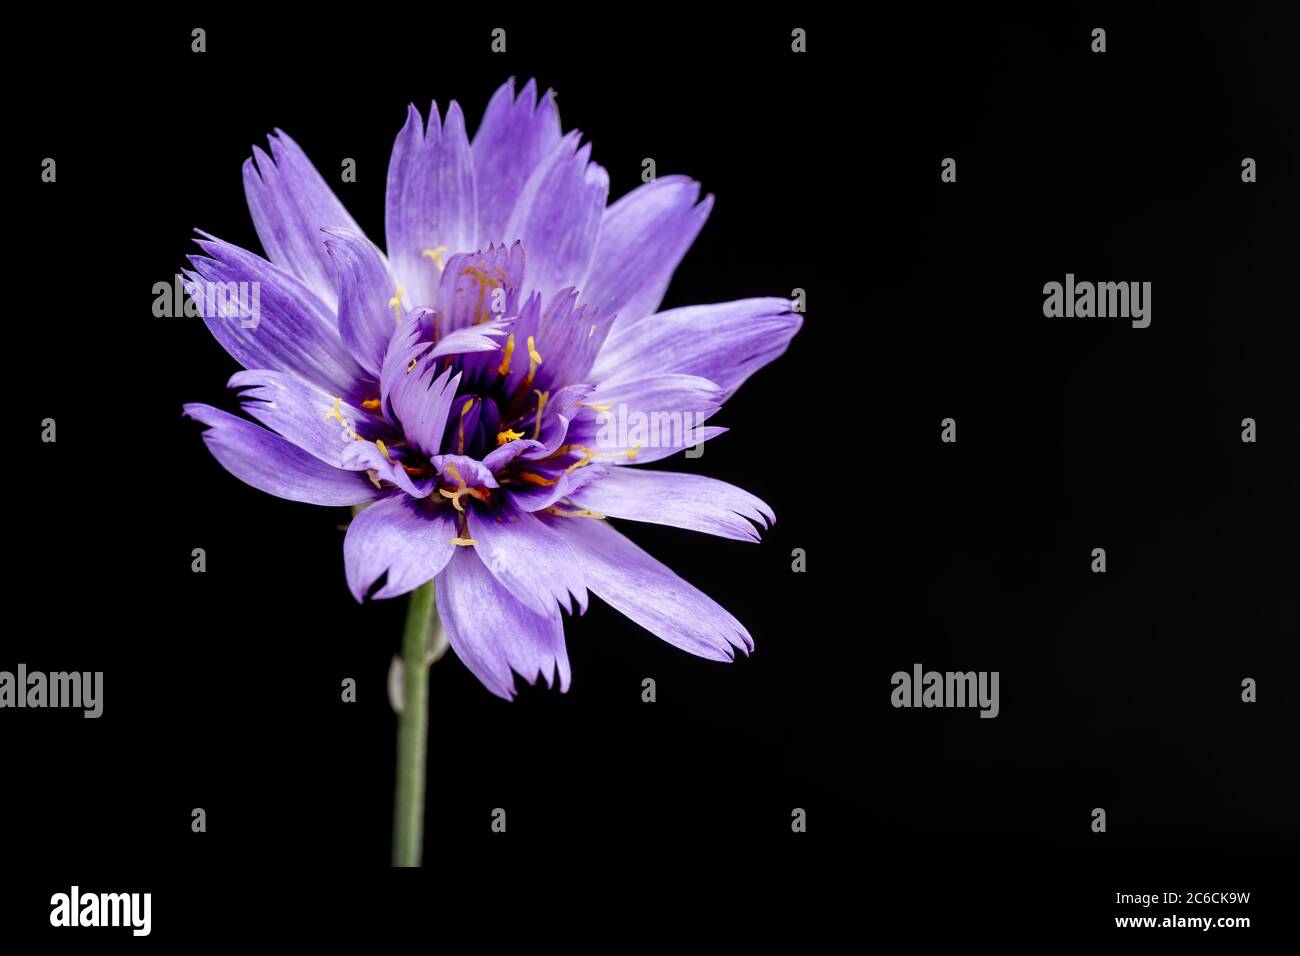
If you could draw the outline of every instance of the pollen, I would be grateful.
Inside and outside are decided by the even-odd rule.
[[[362,408],[370,411],[374,411],[379,409],[381,404],[379,399],[367,399],[362,402],[361,406]]]
[[[506,444],[511,441],[524,437],[524,433],[515,431],[511,429],[497,433],[497,442],[498,446]]]
[[[421,251],[421,256],[430,258],[441,272],[444,268],[444,264],[442,260],[442,255],[446,252],[448,247],[445,245],[439,245],[432,249],[425,249]]]

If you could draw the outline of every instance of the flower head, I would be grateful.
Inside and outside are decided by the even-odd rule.
[[[585,610],[589,591],[674,646],[719,661],[752,649],[752,639],[736,618],[627,539],[607,518],[649,521],[755,542],[774,515],[763,502],[739,488],[704,476],[641,468],[725,431],[704,423],[750,374],[783,352],[801,323],[785,299],[759,298],[657,312],[669,280],[709,214],[712,196],[700,201],[698,183],[675,175],[644,184],[608,207],[608,177],[573,131],[563,135],[551,97],[509,82],[497,90],[472,141],[455,101],[441,118],[435,103],[426,124],[413,106],[392,150],[387,184],[385,253],[368,240],[299,147],[279,130],[244,164],[244,190],[266,259],[202,232],[184,276],[214,336],[244,368],[230,379],[248,419],[199,403],[184,410],[208,427],[203,436],[222,466],[250,485],[283,498],[329,506],[367,505],[350,523],[343,547],[348,585],[358,600],[399,596],[435,578],[439,609],[453,650],[492,693],[512,698],[515,674],[569,687],[561,611]],[[256,283],[258,314],[252,321],[226,289]]]

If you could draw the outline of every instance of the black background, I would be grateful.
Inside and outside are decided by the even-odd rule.
[[[47,927],[49,895],[77,882],[87,889],[153,891],[156,939],[234,928],[202,892],[221,885],[251,912],[275,915],[292,900],[348,899],[348,914],[279,926],[304,936],[402,918],[393,900],[459,892],[501,910],[497,932],[512,932],[509,901],[576,868],[613,885],[645,873],[655,892],[620,900],[633,913],[746,913],[755,890],[820,891],[864,931],[975,926],[989,939],[1041,920],[1066,934],[1113,929],[1114,893],[1251,889],[1253,903],[1208,914],[1250,916],[1265,934],[1296,852],[1297,519],[1296,30],[1280,13],[1188,7],[1146,20],[1109,12],[844,21],[755,11],[731,20],[358,12],[295,23],[203,15],[107,26],[63,38],[57,78],[11,86],[8,105],[22,127],[10,180],[23,208],[11,257],[10,363],[23,426],[11,474],[11,613],[0,668],[105,671],[105,713],[3,712],[4,865],[17,890],[0,910],[6,933]],[[387,872],[395,729],[384,686],[405,602],[356,605],[344,586],[339,511],[274,500],[225,474],[179,409],[188,400],[235,407],[223,385],[236,366],[197,319],[154,319],[151,288],[181,267],[195,227],[260,252],[242,197],[240,163],[274,126],[296,138],[370,236],[380,242],[387,157],[408,103],[460,101],[472,130],[494,88],[510,75],[556,88],[562,121],[590,137],[616,197],[638,185],[642,158],[700,180],[718,203],[670,289],[664,307],[808,290],[807,322],[785,356],[756,375],[717,418],[732,429],[697,459],[664,463],[733,481],[770,502],[779,521],[757,546],[646,525],[632,537],[737,615],[756,638],[755,656],[722,666],[675,651],[600,604],[565,627],[575,680],[567,696],[527,686],[512,705],[490,696],[451,654],[433,668],[425,884]],[[891,709],[889,675],[918,661],[928,669],[1001,671],[1001,715]],[[1083,281],[1152,281],[1153,324],[1043,318],[1041,287],[1070,271]],[[14,51],[62,34],[36,23],[8,38]],[[809,53],[790,53],[791,27],[809,29]],[[488,51],[492,27],[508,28],[508,54]],[[38,182],[42,157],[58,159],[58,183]],[[1239,442],[1241,418],[1258,420],[1258,444]],[[1092,548],[1107,548],[1108,574],[1089,573]],[[191,27],[207,28],[208,53],[190,53]],[[45,416],[58,420],[56,445],[35,438]],[[508,834],[489,832],[492,807],[508,810]],[[791,808],[808,810],[809,833],[790,833]],[[957,419],[958,443],[940,444],[940,419]],[[939,183],[939,162],[957,158],[958,183]],[[1108,52],[1088,51],[1093,26],[1108,29]],[[1259,182],[1241,183],[1241,157],[1257,159]],[[1259,681],[1259,703],[1240,702],[1242,678]],[[357,183],[337,182],[342,158],[357,160]],[[190,832],[191,808],[207,810],[208,833]],[[808,573],[791,573],[791,549],[807,549]],[[192,548],[206,548],[208,573],[190,572]],[[657,679],[658,702],[641,703],[642,678]],[[345,677],[357,679],[358,703],[339,701]],[[1109,832],[1089,831],[1099,805]]]

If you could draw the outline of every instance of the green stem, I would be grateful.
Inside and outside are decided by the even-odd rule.
[[[430,637],[437,624],[434,580],[430,581],[410,594],[403,638],[403,706],[399,715],[397,765],[393,835],[393,866],[420,867],[422,853],[428,722],[428,673],[430,662]]]

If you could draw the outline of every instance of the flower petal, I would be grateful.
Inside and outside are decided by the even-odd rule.
[[[673,273],[705,223],[714,202],[711,194],[697,205],[700,184],[684,176],[668,176],[640,186],[611,205],[604,213],[599,240],[589,276],[582,287],[583,301],[599,307],[603,314],[617,318],[620,325],[631,325],[658,310]]]
[[[551,485],[541,486],[529,484],[512,486],[509,491],[512,502],[521,510],[527,512],[537,512],[553,506],[558,502],[603,477],[609,469],[605,464],[589,464],[571,471],[561,470],[538,471],[542,476],[555,482]]]
[[[600,454],[600,460],[619,465],[641,464],[661,459],[695,446],[723,432],[724,428],[702,424],[717,411],[723,400],[723,391],[712,382],[699,376],[671,373],[644,379],[617,381],[596,389],[584,402],[593,413],[578,415],[570,425],[567,441],[593,449]]]
[[[395,438],[391,426],[365,411],[335,398],[323,391],[281,372],[266,370],[249,370],[236,373],[229,381],[229,388],[241,390],[240,399],[242,409],[253,418],[319,459],[335,467],[357,470],[358,465],[350,467],[344,463],[344,453],[359,432],[370,440]]]
[[[327,306],[305,284],[271,263],[243,249],[213,238],[197,243],[211,258],[191,256],[194,272],[186,271],[186,289],[199,305],[205,322],[216,339],[244,368],[280,370],[359,404],[364,398],[366,376],[341,339]],[[222,290],[234,289],[239,283],[249,283],[249,300],[257,302],[253,317],[242,317]]]
[[[325,245],[334,265],[338,280],[338,324],[340,336],[358,363],[374,380],[378,381],[383,361],[398,315],[389,304],[398,291],[398,284],[381,252],[361,233],[330,229]]]
[[[579,507],[593,510],[607,516],[661,524],[747,541],[759,541],[760,537],[751,521],[763,529],[775,521],[774,513],[761,499],[729,483],[698,474],[652,471],[636,468],[619,468],[569,496]]]
[[[472,673],[493,693],[509,701],[515,695],[513,670],[533,684],[540,675],[550,687],[558,682],[561,691],[567,691],[571,678],[560,615],[539,615],[520,603],[488,570],[473,548],[458,548],[446,568],[436,579],[436,600],[452,648]]]
[[[253,423],[207,405],[192,403],[184,406],[184,414],[210,427],[203,432],[203,439],[214,456],[235,477],[264,492],[289,500],[328,506],[349,506],[374,499],[379,493],[361,472],[337,469],[319,460],[287,440]]]
[[[440,272],[433,254],[442,247],[448,255],[475,248],[477,209],[473,164],[461,109],[453,100],[447,111],[445,122],[440,120],[436,103],[431,105],[427,130],[415,105],[408,106],[408,117],[395,142],[389,164],[386,203],[386,241],[389,260],[405,288],[408,302],[415,306],[433,306]]]
[[[426,354],[405,377],[399,378],[390,394],[391,406],[396,418],[401,424],[408,441],[427,456],[438,455],[449,415],[460,379],[460,372],[452,376],[450,367],[437,374],[437,358]]]
[[[449,258],[439,281],[436,304],[439,322],[438,332],[444,334],[517,313],[525,272],[525,252],[521,243],[516,242],[509,246],[493,244],[483,251],[457,253]]]
[[[538,102],[535,81],[530,78],[516,98],[513,77],[495,91],[471,145],[478,199],[478,242],[504,242],[507,223],[526,181],[541,161],[558,143],[561,133],[559,118],[549,89]]]
[[[519,601],[538,613],[550,616],[558,615],[557,605],[569,610],[571,593],[583,612],[586,607],[586,591],[575,559],[562,539],[531,514],[515,506],[508,496],[498,496],[491,511],[471,507],[466,509],[468,531],[482,560],[489,570]]]
[[[525,184],[506,227],[505,241],[521,240],[528,256],[528,284],[547,301],[562,287],[569,286],[581,289],[592,261],[609,186],[608,175],[602,167],[589,161],[591,144],[578,148],[580,134],[574,131],[561,140],[533,172]]]
[[[255,165],[253,158],[243,164],[244,190],[255,229],[269,260],[294,275],[314,291],[332,312],[337,300],[334,273],[325,248],[323,228],[340,228],[360,233],[360,229],[300,147],[286,134],[278,129],[268,138],[271,156],[254,146]]]
[[[458,547],[450,542],[457,534],[456,512],[447,504],[430,508],[426,502],[414,499],[401,491],[362,510],[351,520],[344,542],[345,569],[349,588],[356,599],[361,602],[380,576],[387,572],[387,582],[372,596],[377,599],[395,597],[419,587],[443,570]]]
[[[719,304],[674,309],[626,326],[616,321],[591,375],[599,385],[668,373],[687,373],[709,379],[720,387],[725,400],[753,373],[784,353],[803,320],[790,309],[790,300],[778,298],[754,298]]]
[[[715,660],[731,661],[737,648],[748,653],[754,644],[746,629],[722,607],[630,541],[607,522],[583,518],[565,518],[546,515],[540,520],[556,530],[577,557],[588,588],[605,602],[668,643],[699,656]]]

